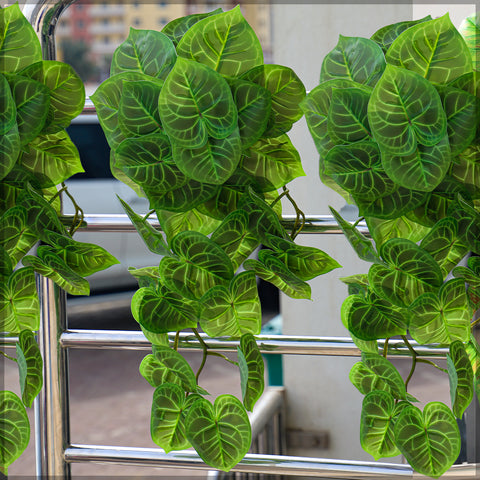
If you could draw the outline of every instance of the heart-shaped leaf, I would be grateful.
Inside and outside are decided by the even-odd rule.
[[[473,145],[467,148],[456,157],[455,162],[452,163],[451,172],[451,176],[460,182],[471,191],[475,191],[480,185],[480,168],[478,162],[480,155],[480,145]],[[464,194],[461,195],[468,199],[468,196]]]
[[[195,375],[191,367],[181,354],[167,346],[161,345],[153,345],[153,355],[148,355],[143,359],[139,369],[143,377],[155,388],[165,383],[173,383],[181,386],[184,392],[197,392],[197,385]]]
[[[215,399],[214,405],[204,398],[198,399],[191,406],[187,414],[185,422],[188,439],[202,459],[209,465],[224,471],[228,471],[240,461],[250,448],[251,440],[251,428],[248,416],[242,403],[232,395],[221,395]]]
[[[418,297],[411,305],[411,318],[409,329],[411,336],[418,342],[422,344],[429,343],[438,343],[449,344],[455,340],[467,341],[470,329],[470,322],[472,313],[463,279],[451,279],[440,288],[438,296],[432,293],[426,293]]]
[[[320,83],[333,79],[344,78],[363,84],[374,86],[382,74],[385,67],[385,59],[382,50],[374,41],[360,37],[347,37],[340,35],[336,47],[323,59],[320,76]]]
[[[281,135],[280,137],[261,139],[250,147],[247,154],[243,158],[241,164],[242,169],[246,171],[251,175],[264,191],[276,190],[298,177],[305,175],[299,154],[287,135]]]
[[[395,423],[394,431],[396,444],[409,463],[417,472],[431,477],[438,478],[449,469],[458,457],[461,446],[460,434],[455,417],[447,406],[439,402],[432,402],[426,405],[423,412],[413,405],[409,405],[402,410]]]
[[[386,261],[386,266],[378,264],[372,265],[369,271],[369,283],[377,295],[388,300],[399,307],[405,307],[411,304],[421,293],[434,291],[442,285],[443,278],[440,268],[431,255],[411,241],[399,238],[393,238],[380,247],[380,256]]]
[[[237,126],[237,112],[229,86],[225,79],[219,74],[205,65],[179,57],[164,84],[159,97],[159,111],[164,129],[174,144],[190,148],[199,148],[205,145],[209,136],[218,139],[227,138]]]
[[[18,396],[12,392],[8,391],[0,391],[0,433],[2,440],[0,447],[0,468],[4,474],[7,474],[8,466],[12,464],[23,452],[26,448],[30,439],[30,426],[27,414],[24,406]]]
[[[58,131],[59,127],[64,128],[68,126],[73,118],[77,117],[82,111],[85,105],[85,89],[82,81],[72,67],[65,63],[53,60],[42,60],[31,65],[22,70],[19,74],[37,81],[47,86],[50,94],[50,102],[46,125],[47,131],[53,132]]]
[[[267,125],[267,129],[263,136],[268,137],[276,137],[288,132],[292,127],[293,123],[300,119],[303,114],[299,106],[300,102],[305,98],[306,94],[305,87],[300,79],[293,70],[285,66],[270,64],[264,64],[251,69],[243,74],[241,78],[248,81],[255,83],[263,87],[269,91],[271,95],[271,112]]]
[[[228,137],[219,139],[208,137],[207,142],[203,145],[197,148],[192,148],[185,146],[178,146],[175,142],[172,147],[173,159],[176,165],[183,174],[196,181],[219,185],[223,184],[233,173],[237,167],[241,157],[242,149],[240,137],[238,129],[234,129]]]
[[[80,159],[80,156],[77,148],[64,129],[56,133],[52,133],[38,136],[28,145],[28,149],[22,154],[19,161],[21,165],[38,176],[42,176],[47,177],[47,183],[41,185],[47,187],[52,183],[56,185],[61,183],[76,173],[84,172]]]
[[[33,269],[29,268],[19,268],[9,277],[8,282],[4,282],[0,283],[0,331],[12,333],[18,333],[25,329],[32,330],[37,330],[39,326],[40,316],[40,310],[35,277]]]
[[[163,85],[163,81],[152,79],[148,81],[124,81],[118,112],[118,123],[121,130],[126,137],[133,136],[139,136],[162,131],[161,121],[158,110],[158,98]]]
[[[458,232],[460,241],[469,247],[475,253],[480,254],[480,215],[474,207],[461,198],[459,198],[448,206],[448,214],[452,216],[458,223]]]
[[[480,65],[480,56],[478,50],[478,38],[480,30],[480,22],[478,12],[475,14],[473,14],[463,20],[459,28],[460,33],[464,39],[471,54],[473,68],[479,71]]]
[[[180,294],[193,300],[198,299],[217,283],[227,285],[233,276],[233,267],[227,255],[217,244],[204,235],[194,231],[180,232],[171,242],[172,249],[179,258],[167,257],[162,258],[159,268],[166,286]]]
[[[323,167],[324,174],[331,178],[343,189],[347,191],[357,198],[360,198],[365,201],[378,199],[380,197],[384,197],[395,191],[397,187],[386,172],[382,164],[380,153],[378,146],[375,142],[368,141],[364,142],[359,142],[349,145],[338,145],[331,148],[324,158]]]
[[[310,285],[302,280],[290,271],[281,260],[280,260],[271,252],[267,250],[261,250],[259,253],[259,260],[249,259],[244,262],[244,269],[253,271],[258,276],[264,280],[274,285],[286,294],[292,298],[311,299],[311,289]]]
[[[357,362],[352,367],[349,373],[349,378],[352,384],[364,395],[374,391],[384,391],[391,394],[392,389],[389,382],[385,380],[371,369],[363,362]],[[368,352],[371,353],[378,354],[378,347],[376,352]]]
[[[223,336],[229,336],[238,337],[247,333],[259,334],[261,327],[261,308],[255,276],[252,272],[242,272],[233,278],[228,288],[220,285],[215,286],[206,292],[201,299],[200,323],[203,329],[210,337]]]
[[[42,60],[42,50],[39,40],[35,31],[21,11],[18,3],[15,3],[0,10],[0,27],[1,31],[0,52],[0,71],[9,73],[16,72],[33,63]]]
[[[471,332],[469,340],[465,347],[470,361],[474,377],[474,388],[480,404],[480,346],[472,333]]]
[[[350,143],[366,140],[371,140],[372,138],[368,123],[367,112],[367,108],[371,92],[371,88],[364,88],[355,87],[351,88],[333,88],[327,121],[327,129],[329,136],[335,144]]]
[[[24,255],[27,254],[37,241],[38,237],[29,227],[27,219],[27,211],[25,207],[18,205],[7,210],[0,218],[0,243],[10,256],[16,265]]]
[[[251,233],[248,227],[248,214],[243,210],[235,210],[227,216],[212,234],[211,239],[221,247],[229,257],[235,271],[240,266],[245,259],[249,257],[252,252],[257,248],[259,242],[256,236]]]
[[[218,14],[222,12],[222,8],[218,8],[210,12],[204,13],[192,14],[185,16],[177,18],[169,22],[163,27],[162,32],[163,33],[168,36],[175,46],[176,46],[185,33],[196,23],[204,18],[209,16]]]
[[[453,412],[457,418],[462,418],[464,412],[471,402],[473,398],[473,383],[474,377],[471,362],[464,345],[461,341],[456,340],[450,344],[449,351],[449,355],[447,355],[447,367],[449,376],[452,407]]]
[[[128,204],[119,197],[118,197],[126,213],[147,247],[152,252],[163,256],[172,255],[169,248],[163,237],[162,232],[153,227],[147,220],[136,213],[133,210]]]
[[[349,331],[358,338],[365,340],[374,340],[391,337],[397,335],[405,335],[408,321],[401,309],[393,305],[388,301],[373,294],[365,296],[361,295],[357,295],[352,299],[347,321]]]
[[[23,265],[32,267],[38,273],[53,280],[56,284],[72,295],[88,295],[90,291],[90,287],[88,281],[81,276],[68,266],[62,258],[54,252],[53,248],[46,246],[40,246],[38,249],[38,257],[31,255],[26,255],[22,260]]]
[[[0,136],[0,179],[4,179],[15,166],[16,162],[21,151],[21,146],[17,123],[14,123],[10,130]]]
[[[242,335],[239,346],[237,350],[238,355],[241,380],[241,387],[244,407],[249,411],[252,411],[255,404],[262,394],[264,389],[264,366],[263,359],[255,339],[252,334],[248,333]]]
[[[425,146],[418,143],[414,152],[409,155],[398,154],[398,155],[387,152],[382,152],[382,165],[389,177],[397,184],[405,188],[421,191],[430,192],[439,185],[445,176],[451,164],[451,153],[449,140],[447,134],[439,142],[432,146]]]
[[[187,328],[196,328],[197,324],[197,313],[194,307],[181,296],[163,287],[157,289],[149,288],[141,288],[133,295],[131,307],[133,316],[138,323],[148,331],[155,333],[165,333],[178,331]]]
[[[402,33],[392,44],[386,54],[387,63],[408,69],[424,77],[432,83],[447,83],[467,72],[472,71],[472,65],[470,53],[462,37],[450,20],[449,15],[445,14],[441,17],[415,25]]]
[[[263,52],[259,41],[253,29],[244,18],[239,5],[231,10],[205,18],[197,22],[184,34],[177,47],[178,55],[189,59],[193,59],[217,71],[223,75],[236,77],[248,70],[263,63]]]
[[[156,388],[154,392],[152,405],[150,429],[152,440],[167,453],[173,450],[179,450],[188,448],[190,444],[186,437],[185,424],[185,417],[189,407],[196,399],[201,398],[195,394],[185,397],[185,392],[179,385],[171,383],[164,383]]]
[[[127,39],[117,47],[113,56],[110,71],[111,76],[128,71],[133,71],[148,75],[152,77],[164,79],[168,74],[172,68],[176,60],[176,54],[174,46],[169,38],[163,33],[153,30],[139,30],[131,27]]]
[[[31,330],[21,330],[18,341],[16,345],[17,360],[19,369],[19,377],[23,403],[28,407],[32,406],[33,401],[40,391],[43,384],[43,361],[40,350],[35,340],[34,335]]]
[[[446,117],[439,94],[430,82],[414,72],[388,64],[383,75],[374,88],[368,106],[368,119],[371,130],[382,151],[400,155],[410,155],[414,153],[419,143],[426,146],[432,146],[438,143],[446,134]]]
[[[377,460],[384,457],[392,457],[398,455],[400,452],[395,443],[394,430],[395,416],[397,412],[395,405],[395,399],[390,393],[377,390],[367,394],[363,400],[360,424],[360,441],[363,449]]]

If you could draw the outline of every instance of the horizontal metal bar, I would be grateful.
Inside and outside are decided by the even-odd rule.
[[[409,465],[403,464],[355,461],[289,456],[252,454],[248,454],[230,471],[261,474],[302,476],[313,477],[327,477],[333,479],[383,479],[388,480],[400,478],[412,478],[417,476]],[[65,460],[70,463],[90,462],[145,466],[206,470],[211,470],[192,449],[166,453],[162,450],[155,448],[141,448],[98,446],[92,445],[72,445],[65,450]],[[479,464],[454,465],[445,475],[446,478],[458,480],[477,479]]]
[[[103,232],[122,232],[135,231],[135,228],[126,214],[84,214],[84,223],[82,226],[82,231]],[[306,217],[302,233],[316,234],[320,233],[331,234],[341,234],[343,233],[332,215],[312,215]],[[288,230],[294,226],[296,216],[292,215],[284,215],[282,218],[282,224]],[[360,222],[357,227],[362,233],[368,235],[368,231],[365,222]],[[152,216],[148,222],[156,228],[160,228],[160,225],[156,217]],[[65,220],[70,216],[64,216]]]
[[[255,337],[261,353],[316,355],[339,356],[360,356],[361,352],[349,337],[326,337],[275,335],[259,335]],[[68,330],[62,334],[60,341],[62,346],[66,348],[76,348],[95,349],[100,348],[150,350],[151,344],[140,331],[83,330]],[[237,350],[240,341],[222,337],[210,338],[205,334],[201,334],[203,340],[212,350],[225,352]],[[434,358],[445,357],[449,349],[438,347],[434,345],[420,345],[412,341],[411,343],[416,352],[424,358]],[[203,348],[198,339],[192,334],[182,332],[179,338],[179,350],[197,350]],[[411,354],[402,341],[390,340],[388,347],[388,355],[399,356],[407,356]],[[379,341],[379,348],[383,349],[383,342]],[[173,344],[174,337],[172,333],[170,339]]]

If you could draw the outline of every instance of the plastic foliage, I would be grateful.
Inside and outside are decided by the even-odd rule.
[[[350,378],[364,396],[360,424],[361,446],[376,459],[402,454],[417,472],[436,478],[445,473],[460,455],[461,439],[457,423],[472,400],[474,387],[478,390],[478,344],[473,335],[479,303],[479,282],[480,186],[478,167],[480,159],[480,127],[478,52],[478,17],[471,16],[463,24],[464,38],[451,22],[448,15],[435,19],[430,17],[388,25],[367,38],[341,36],[336,46],[322,62],[319,85],[309,93],[301,105],[320,157],[321,180],[358,207],[360,217],[365,219],[371,235],[370,240],[332,210],[353,247],[362,259],[372,264],[367,274],[345,278],[350,293],[342,307],[342,321],[363,353],[362,360],[351,369]],[[408,392],[409,383],[420,361],[443,371],[449,377],[451,406],[435,401],[428,403],[422,411]],[[405,381],[387,357],[391,340],[406,344],[412,360],[411,370]],[[418,353],[412,345],[411,338],[418,343],[448,347],[447,369],[443,369]],[[457,266],[461,260],[469,256],[467,266]],[[384,340],[384,349],[380,352],[377,343]]]
[[[34,334],[39,327],[40,311],[36,282],[36,273],[50,278],[69,293],[85,295],[89,293],[89,283],[84,277],[119,262],[101,247],[72,240],[72,234],[81,222],[81,211],[78,205],[75,217],[69,222],[60,216],[60,193],[66,190],[63,182],[75,173],[83,171],[78,152],[64,129],[83,110],[85,99],[84,85],[70,66],[60,62],[42,60],[41,46],[34,30],[23,15],[18,4],[0,9],[0,310],[0,330],[4,336],[18,337],[15,358],[1,352],[8,359],[18,363],[21,398],[11,391],[0,391],[0,472],[7,474],[9,465],[19,457],[28,445],[30,437],[30,426],[25,407],[30,407],[43,386],[43,362]],[[34,248],[41,241],[41,246]]]
[[[122,200],[125,210],[149,249],[160,256],[158,264],[150,268],[130,270],[141,286],[132,299],[132,312],[153,347],[140,366],[140,372],[155,389],[151,419],[151,438],[167,452],[193,446],[207,465],[226,471],[235,466],[251,447],[251,429],[247,414],[264,391],[264,364],[254,336],[260,333],[262,317],[256,277],[273,284],[292,298],[310,299],[309,279],[338,267],[338,263],[320,250],[299,245],[293,241],[302,224],[302,213],[296,208],[298,219],[292,232],[287,233],[281,222],[281,197],[291,198],[285,184],[304,174],[299,155],[286,133],[303,114],[299,106],[306,94],[304,85],[294,72],[287,66],[264,64],[261,46],[253,30],[237,7],[229,11],[216,10],[210,13],[186,16],[169,23],[160,31],[131,29],[128,37],[113,54],[110,77],[98,87],[92,98],[112,152],[111,166],[113,174],[149,200],[151,211],[141,216]],[[225,393],[212,402],[198,382],[207,356],[221,354],[210,349],[199,328],[210,337],[227,337],[239,340],[238,361],[224,357],[239,366],[242,400]],[[203,347],[203,360],[196,374],[178,351],[179,332],[191,330]],[[155,212],[163,232],[152,227],[147,218]],[[260,245],[265,246],[257,255],[253,255]]]

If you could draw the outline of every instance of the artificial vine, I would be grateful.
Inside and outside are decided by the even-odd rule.
[[[319,85],[312,90],[301,104],[313,139],[320,155],[320,174],[322,181],[358,207],[360,217],[366,221],[373,242],[332,209],[333,214],[360,258],[372,264],[368,273],[344,278],[350,294],[342,305],[342,321],[362,352],[362,361],[354,365],[349,378],[364,396],[360,424],[360,440],[363,448],[376,459],[403,454],[416,471],[435,478],[446,472],[459,457],[461,441],[456,419],[461,419],[472,398],[475,389],[480,399],[480,347],[473,334],[478,309],[480,280],[479,207],[480,115],[478,57],[478,18],[472,15],[464,22],[460,34],[446,15],[435,20],[430,17],[388,25],[367,38],[340,36],[338,43],[322,62]],[[422,411],[413,404],[418,401],[408,393],[409,383],[420,361],[449,374],[451,406],[435,401],[428,403]],[[412,357],[411,369],[405,381],[387,358],[389,341],[393,338],[403,341]],[[412,338],[419,344],[436,344],[449,348],[446,370],[422,357],[412,345]],[[378,340],[385,340],[383,351],[379,351]]]
[[[246,410],[251,410],[264,390],[264,365],[254,336],[260,333],[262,318],[256,276],[272,283],[293,298],[311,298],[308,280],[338,267],[338,263],[320,250],[296,244],[293,240],[301,230],[304,216],[289,194],[286,184],[303,173],[299,155],[286,133],[302,115],[299,104],[305,97],[305,87],[295,73],[286,66],[264,64],[261,46],[253,30],[237,8],[183,17],[166,25],[161,32],[131,29],[127,40],[114,52],[110,78],[100,85],[92,98],[112,152],[111,165],[113,174],[149,200],[151,212],[140,216],[121,200],[123,207],[150,250],[161,257],[156,266],[129,270],[138,280],[140,288],[132,298],[132,314],[152,344],[152,352],[140,364],[140,373],[155,388],[151,416],[151,434],[153,441],[167,452],[193,446],[204,461],[212,467],[228,471],[241,460],[250,447],[252,434]],[[199,327],[210,337],[229,337],[239,340],[238,357],[242,394],[241,400],[231,395],[220,395],[213,404],[199,383],[201,372],[209,355],[217,355],[199,333]],[[203,347],[203,360],[196,374],[177,349],[179,331],[190,330]],[[289,235],[280,220],[282,196],[292,200],[298,219]],[[151,226],[147,219],[154,211],[161,225],[163,234]],[[167,334],[176,332],[175,341],[170,346]],[[255,255],[260,244],[265,247]]]
[[[7,360],[16,362],[18,366],[21,398],[10,390],[0,391],[0,472],[7,474],[8,468],[24,451],[30,440],[30,427],[26,409],[30,407],[43,386],[43,361],[35,339],[35,331],[39,329],[40,314],[35,272],[50,278],[70,294],[89,294],[89,283],[84,277],[119,262],[102,248],[95,245],[77,242],[70,237],[78,226],[80,218],[76,216],[71,224],[63,223],[59,185],[63,185],[61,192],[67,192],[63,182],[75,173],[83,171],[78,152],[64,129],[83,110],[85,99],[84,85],[70,66],[60,62],[42,60],[41,46],[34,30],[23,15],[17,3],[0,10],[0,330],[5,337],[18,337],[15,357],[2,353]]]

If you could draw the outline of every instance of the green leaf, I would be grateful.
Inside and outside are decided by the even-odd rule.
[[[456,155],[460,154],[471,144],[475,137],[480,120],[480,99],[469,93],[463,90],[449,86],[437,86],[437,91],[439,92],[447,118],[447,133],[452,155]]]
[[[470,335],[469,342],[465,346],[466,351],[468,355],[471,365],[473,373],[474,379],[474,388],[479,402],[480,404],[480,347],[472,332]]]
[[[10,88],[8,81],[4,75],[0,74],[0,134],[2,135],[6,133],[12,129],[16,122],[16,106],[15,101]]]
[[[474,208],[461,198],[459,198],[450,204],[448,210],[448,214],[452,216],[458,223],[458,232],[459,240],[474,252],[480,255],[480,214]]]
[[[474,377],[471,362],[463,343],[457,340],[451,343],[449,347],[449,355],[447,355],[447,366],[450,384],[450,392],[452,404],[452,409],[454,414],[458,419],[462,418],[464,412],[471,402],[473,398],[473,383]]]
[[[395,415],[396,411],[394,398],[390,393],[383,391],[372,391],[366,395],[363,401],[360,424],[360,440],[362,447],[365,451],[373,456],[375,460],[386,457],[393,457],[400,453],[395,443],[394,430]]]
[[[438,186],[446,175],[451,163],[452,158],[448,136],[446,134],[439,142],[432,146],[425,146],[418,143],[414,152],[409,155],[405,155],[401,154],[397,155],[386,152],[382,152],[382,165],[389,177],[398,185],[402,187],[419,191],[430,192]]]
[[[195,375],[191,367],[181,354],[167,346],[161,345],[153,345],[153,355],[148,355],[143,359],[139,368],[142,376],[155,388],[165,383],[173,383],[182,387],[185,392],[197,392],[197,387]]]
[[[410,307],[411,317],[409,328],[411,336],[420,344],[433,343],[449,344],[455,340],[467,341],[469,336],[472,313],[463,279],[451,279],[440,288],[438,296],[432,293],[425,293],[417,298]]]
[[[102,83],[90,97],[95,106],[99,121],[110,148],[114,149],[126,138],[119,126],[118,112],[123,91],[123,86],[124,82],[151,80],[151,78],[138,72],[125,72],[110,77]]]
[[[480,186],[480,168],[479,164],[480,154],[480,145],[474,145],[464,150],[461,154],[456,157],[455,162],[452,163],[451,172],[452,177],[463,184],[467,188],[471,191],[475,192]],[[467,198],[465,194],[462,195]]]
[[[147,247],[152,252],[161,255],[171,255],[170,250],[163,236],[162,232],[153,227],[148,221],[148,220],[134,212],[132,208],[124,201],[119,196],[118,198],[121,203],[123,208]]]
[[[374,41],[360,37],[347,37],[340,35],[336,47],[323,59],[320,76],[320,83],[330,80],[342,78],[354,81],[363,84],[373,86],[378,80],[382,74],[385,68],[385,61],[383,53],[381,49]]]
[[[470,54],[465,42],[450,20],[449,15],[445,13],[442,17],[421,23],[406,30],[393,42],[386,54],[387,63],[407,69],[420,75],[433,83],[443,84],[448,83],[463,74],[472,71],[472,64]]]
[[[11,274],[7,282],[0,283],[0,331],[11,333],[18,333],[25,329],[31,330],[35,330],[39,329],[40,311],[35,276],[32,268],[19,268]]]
[[[480,69],[479,37],[480,33],[480,21],[478,13],[474,13],[462,21],[462,22],[459,28],[460,33],[464,39],[467,46],[470,52],[472,61],[473,68],[476,70]]]
[[[378,44],[382,49],[385,54],[393,42],[402,32],[415,25],[432,19],[433,18],[429,15],[418,20],[404,21],[388,25],[381,28],[374,33],[370,38]]]
[[[293,70],[285,66],[270,64],[264,64],[251,69],[243,74],[241,78],[248,81],[255,83],[263,87],[269,91],[271,95],[271,110],[269,119],[267,125],[267,129],[263,136],[268,137],[276,137],[288,132],[292,128],[293,124],[303,116],[303,112],[300,108],[300,102],[305,98],[306,94],[305,86]]]
[[[158,210],[156,213],[163,231],[166,235],[169,242],[177,234],[183,231],[192,230],[196,231],[205,235],[210,235],[220,223],[218,220],[203,214],[196,209],[192,209],[183,213],[175,213],[164,210]]]
[[[251,429],[248,417],[244,407],[240,401],[232,395],[221,395],[215,399],[214,405],[204,398],[196,400],[189,409],[185,422],[188,439],[201,458],[210,466],[221,470],[228,471],[242,459],[250,448],[251,440]]]
[[[0,9],[0,71],[11,73],[16,72],[33,63],[42,60],[42,51],[40,42],[34,29],[30,24],[21,11],[18,3],[15,3],[10,6]]]
[[[437,222],[434,226],[421,242],[420,246],[429,253],[439,265],[442,270],[443,277],[445,278],[449,272],[453,269],[468,252],[468,247],[461,242],[458,237],[458,223],[453,217],[446,217]]]
[[[277,190],[296,178],[305,175],[299,154],[287,135],[282,135],[275,138],[269,138],[261,139],[249,148],[248,154],[243,157],[241,164],[242,169],[246,171],[255,178],[255,180],[261,187],[265,191]]]
[[[180,146],[175,143],[172,146],[173,159],[176,165],[183,174],[196,181],[217,185],[223,184],[234,172],[237,167],[241,157],[242,147],[238,128],[235,128],[230,135],[225,138],[217,139],[213,137],[209,137],[204,145],[197,148],[191,148],[187,146]]]
[[[311,290],[310,285],[302,280],[290,271],[281,260],[280,260],[271,252],[267,250],[261,250],[259,253],[259,260],[249,259],[244,262],[244,268],[249,271],[253,271],[257,276],[274,285],[291,298],[307,299],[311,299]]]
[[[0,391],[0,435],[2,439],[0,446],[0,468],[5,475],[9,466],[24,452],[30,440],[30,426],[27,414],[24,406],[18,396],[12,392],[8,391]]]
[[[22,257],[28,253],[38,240],[38,236],[29,228],[27,210],[24,206],[19,205],[8,209],[0,218],[0,243],[12,259],[15,264],[19,262]]]
[[[211,235],[211,239],[222,248],[231,260],[234,270],[237,270],[244,260],[250,256],[259,244],[257,237],[249,230],[248,225],[249,221],[247,212],[243,210],[235,210],[227,216]]]
[[[105,269],[120,262],[102,247],[94,244],[76,241],[69,236],[46,230],[41,237],[43,241],[52,246],[51,251],[62,259],[66,264],[70,268],[80,276],[85,277]]]
[[[420,295],[425,292],[432,292],[442,285],[443,278],[440,268],[431,255],[411,241],[394,237],[380,247],[380,255],[385,261],[386,265],[375,264],[371,266],[368,275],[370,284],[375,293],[381,297],[387,299],[395,305],[402,307],[408,306]]]
[[[413,155],[419,143],[426,146],[432,146],[436,144],[446,135],[446,117],[439,94],[430,82],[414,72],[398,67],[389,64],[373,91],[368,106],[368,119],[371,130],[382,151],[398,155]]]
[[[225,79],[219,74],[207,66],[179,57],[172,70],[165,82],[159,97],[159,111],[163,126],[173,144],[190,148],[199,148],[205,145],[209,136],[218,139],[223,139],[229,136],[237,126],[237,112],[229,86]]]
[[[168,37],[163,33],[152,30],[140,30],[130,27],[129,34],[126,40],[117,47],[112,59],[110,74],[111,76],[128,71],[133,71],[148,75],[157,78],[165,79],[168,74],[171,70],[176,60],[176,54],[174,45]]]
[[[163,33],[168,36],[175,46],[176,46],[188,29],[200,20],[209,16],[218,14],[222,12],[222,8],[218,8],[210,12],[204,13],[192,14],[174,19],[168,23],[163,27],[162,32]]]
[[[390,239],[399,237],[408,239],[416,243],[422,239],[430,229],[413,221],[404,216],[393,219],[389,220],[380,219],[372,217],[368,217],[365,219],[370,234],[375,243],[378,247]]]
[[[226,76],[239,76],[244,72],[263,63],[263,52],[259,41],[253,29],[244,18],[238,5],[229,11],[210,16],[199,21],[187,30],[178,44],[177,51],[179,56],[197,61]]]
[[[262,394],[264,389],[264,365],[262,356],[255,340],[252,334],[248,333],[242,335],[239,346],[237,349],[241,380],[241,385],[243,404],[248,411],[252,411],[255,404]]]
[[[27,78],[21,75],[8,75],[7,78],[16,105],[18,129],[20,137],[20,142],[22,146],[26,145],[36,137],[42,130],[46,121],[50,103],[50,95],[48,87],[38,81]]]
[[[4,281],[8,279],[8,278],[13,272],[13,267],[12,260],[7,251],[4,247],[0,245],[0,281]]]
[[[189,402],[189,397],[185,397],[185,391],[178,385],[170,383],[166,383],[157,387],[154,392],[152,405],[150,429],[152,440],[167,453],[173,450],[180,450],[190,447],[190,442],[186,439],[185,422],[186,408]]]
[[[349,374],[349,378],[352,384],[364,395],[366,395],[374,391],[384,391],[391,394],[392,388],[391,389],[392,382],[387,378],[386,380],[377,374],[363,362],[357,362],[352,367]],[[378,348],[376,352],[368,352],[373,354],[378,355]]]
[[[245,334],[259,334],[261,329],[261,307],[255,275],[247,271],[234,276],[229,286],[217,285],[208,290],[201,298],[200,323],[201,327],[210,337],[223,336],[239,337]]]
[[[77,117],[82,111],[85,105],[85,89],[82,81],[70,65],[65,63],[53,60],[42,60],[31,65],[22,70],[19,74],[37,81],[47,86],[50,94],[50,102],[46,125],[48,132],[55,132],[60,128],[64,128],[68,126],[73,118]]]
[[[40,350],[35,340],[34,334],[29,330],[21,330],[18,341],[16,345],[17,360],[19,368],[19,377],[23,403],[28,407],[32,406],[33,401],[40,391],[43,385],[43,362]]]
[[[22,260],[23,265],[32,267],[38,273],[53,280],[56,284],[72,295],[88,295],[90,291],[90,287],[88,281],[86,280],[67,265],[63,259],[50,247],[41,245],[38,249],[38,257],[30,255],[26,255]]]
[[[406,335],[408,320],[402,311],[386,300],[373,294],[365,296],[361,295],[355,295],[351,302],[350,309],[348,315],[348,329],[354,336],[362,340],[374,340],[391,337],[397,335]]]
[[[333,88],[332,95],[327,120],[327,131],[332,141],[337,144],[358,142],[364,140],[371,140],[372,138],[369,127],[367,115],[367,108],[371,92],[371,88],[365,88],[353,87],[351,88]]]
[[[152,333],[164,333],[173,332],[189,328],[197,328],[197,312],[190,302],[185,301],[183,297],[176,293],[171,291],[164,287],[157,288],[159,289],[147,288],[141,288],[133,295],[131,307],[134,318],[143,328]]]
[[[438,478],[449,469],[456,460],[460,452],[461,444],[460,435],[456,420],[449,408],[440,402],[431,402],[425,406],[423,413],[415,406],[409,405],[402,410],[395,423],[394,431],[396,444],[409,463],[417,472],[431,477]]]
[[[266,129],[271,110],[271,96],[269,91],[263,87],[252,82],[236,78],[226,78],[229,84],[232,92],[233,98],[238,110],[238,123],[242,144],[242,148],[245,150],[255,144],[261,137]]]
[[[293,242],[286,241],[282,238],[269,236],[270,242],[275,251],[274,255],[281,260],[292,273],[302,280],[306,281],[341,267],[339,263],[322,250],[314,247],[300,245]]]
[[[122,132],[126,137],[133,136],[139,136],[148,134],[161,132],[162,127],[158,109],[158,98],[164,81],[153,79],[146,81],[123,81],[122,95],[120,99],[118,111],[118,123]]]
[[[159,268],[166,286],[180,294],[193,300],[198,299],[217,283],[227,285],[233,276],[233,270],[231,262],[223,250],[214,242],[204,235],[193,231],[180,232],[172,239],[171,246],[173,251],[179,258],[167,257],[162,258]]]
[[[38,136],[29,144],[19,159],[19,163],[28,170],[41,177],[47,177],[47,183],[42,183],[42,186],[48,187],[52,182],[56,185],[61,183],[76,173],[84,172],[80,159],[80,156],[77,148],[64,129],[55,133],[46,134]]]
[[[382,389],[387,390],[397,399],[405,399],[407,394],[404,382],[400,374],[393,364],[387,359],[376,353],[362,352],[362,362],[368,371],[369,369],[375,376],[379,377],[375,383],[376,389],[380,385],[385,384],[389,387]],[[373,379],[366,379],[371,382]]]
[[[14,123],[11,129],[3,135],[0,135],[0,180],[4,179],[10,172],[14,168],[21,150],[21,146],[17,123]]]

